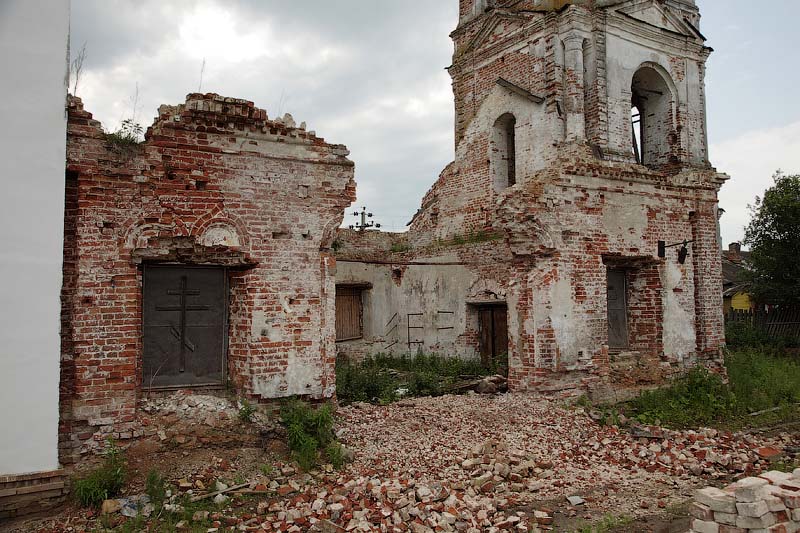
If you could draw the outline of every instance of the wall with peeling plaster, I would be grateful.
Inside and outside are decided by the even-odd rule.
[[[513,389],[550,391],[613,390],[660,382],[698,363],[721,372],[723,336],[719,247],[716,231],[718,190],[727,178],[708,163],[705,117],[705,63],[711,51],[699,31],[699,11],[693,1],[644,2],[613,0],[598,2],[567,1],[481,2],[460,0],[460,23],[452,35],[456,47],[450,71],[455,99],[455,158],[426,194],[403,242],[409,247],[401,255],[378,249],[379,237],[372,237],[373,252],[387,264],[424,260],[446,242],[467,242],[449,250],[476,282],[489,281],[500,288],[509,307],[509,384]],[[617,351],[609,348],[607,270],[623,270],[626,280],[628,344]],[[508,112],[515,115],[516,185],[497,191],[503,143],[492,142],[494,123]],[[634,94],[642,106],[652,88],[658,89],[658,104],[647,106],[644,166],[635,158],[631,119]],[[679,266],[672,248],[665,259],[657,257],[658,241],[693,241],[688,262]],[[438,297],[426,284],[408,285],[429,313],[436,309]],[[349,248],[336,254],[341,258],[365,261],[368,247],[362,246],[355,256]],[[337,271],[337,282],[360,271],[358,264]],[[478,335],[461,337],[475,348]],[[465,353],[454,341],[448,352]],[[490,242],[471,244],[490,235]],[[354,350],[344,344],[340,354]],[[462,307],[469,297],[459,294]]]
[[[189,94],[184,105],[159,107],[159,114],[140,145],[122,149],[107,140],[100,127],[76,97],[70,100],[68,137],[65,268],[61,393],[61,450],[64,461],[95,448],[109,435],[122,440],[138,437],[144,431],[138,423],[137,401],[149,386],[142,382],[142,265],[213,265],[227,268],[227,351],[223,354],[227,380],[237,394],[261,402],[295,395],[318,399],[331,398],[335,390],[334,263],[330,250],[345,208],[355,199],[354,166],[344,146],[328,143],[288,115],[273,119],[249,101],[210,94]]]
[[[363,339],[337,343],[337,352],[355,358],[381,353],[390,354],[412,354],[420,350],[426,353],[436,353],[467,358],[477,357],[474,343],[464,344],[464,335],[475,334],[477,325],[473,310],[468,304],[468,292],[479,276],[463,265],[380,265],[338,260],[337,264],[336,285],[370,285],[362,291],[363,318]],[[426,258],[431,263],[452,261],[454,257],[441,256]],[[409,324],[423,329],[408,329]]]

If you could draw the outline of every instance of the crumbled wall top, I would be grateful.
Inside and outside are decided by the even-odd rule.
[[[159,116],[154,125],[148,131],[148,137],[161,126],[176,127],[209,133],[240,132],[258,132],[267,134],[292,137],[310,144],[325,145],[324,139],[317,137],[314,131],[307,131],[305,121],[298,125],[290,114],[270,120],[266,110],[256,107],[252,101],[221,96],[214,93],[189,93],[186,98],[186,102],[175,106],[163,105],[158,108]]]

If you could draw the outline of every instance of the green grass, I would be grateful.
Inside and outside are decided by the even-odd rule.
[[[145,492],[149,498],[155,509],[160,509],[166,498],[166,481],[157,470],[151,470],[148,474],[145,483]]]
[[[405,396],[415,397],[424,396],[438,396],[446,393],[449,386],[463,376],[483,376],[498,373],[505,373],[506,361],[502,360],[492,367],[484,367],[480,361],[470,361],[437,355],[391,356],[381,354],[354,364],[340,358],[336,366],[337,388],[337,397],[342,405],[358,401],[386,404],[398,400],[398,389],[407,389]]]
[[[614,516],[616,515],[606,514],[600,521],[582,526],[576,531],[579,533],[607,533],[624,528],[632,524],[634,520],[632,517],[626,515]]]
[[[745,322],[727,322],[725,326],[726,342],[728,347],[734,350],[739,350],[749,348],[757,348],[761,350],[774,351],[784,351],[787,349],[800,347],[800,338],[786,336],[782,337],[774,337],[762,329],[753,326]]]
[[[765,425],[798,418],[799,413],[796,404],[800,403],[800,361],[785,355],[778,349],[764,347],[760,348],[746,348],[728,353],[726,363],[729,380],[727,384],[718,376],[702,368],[696,368],[666,388],[645,392],[631,402],[627,414],[644,423],[651,424],[660,424],[672,427],[693,427],[703,425],[724,427],[732,429],[756,425]],[[774,409],[757,416],[750,414]]]
[[[257,409],[246,399],[242,399],[239,405],[238,418],[244,423],[251,423],[253,420],[253,416]]]
[[[109,439],[103,463],[100,467],[94,470],[84,477],[75,480],[73,493],[78,502],[84,507],[99,507],[103,501],[119,494],[125,483],[126,479],[125,459],[121,451],[111,439]]]

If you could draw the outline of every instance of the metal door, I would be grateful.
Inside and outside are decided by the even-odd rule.
[[[493,305],[478,307],[479,321],[480,352],[483,365],[487,365],[495,360],[499,356],[508,354],[507,308],[505,305]]]
[[[147,388],[224,385],[226,339],[227,331],[226,278],[224,269],[211,267],[147,266],[144,271],[143,306],[143,386]]]
[[[625,271],[609,269],[607,275],[608,280],[607,285],[607,306],[609,347],[612,349],[624,349],[628,347],[627,309],[626,286],[626,280]]]

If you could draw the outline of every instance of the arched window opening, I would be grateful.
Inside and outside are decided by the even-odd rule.
[[[645,66],[639,69],[633,77],[631,89],[631,135],[633,156],[637,162],[650,168],[660,168],[676,161],[670,156],[677,150],[671,145],[675,142],[673,112],[675,102],[672,91],[663,74],[652,67]]]
[[[499,191],[514,185],[517,181],[516,154],[516,140],[515,136],[516,120],[513,114],[507,113],[497,119],[494,125],[492,139],[492,163],[491,167],[495,189]]]

